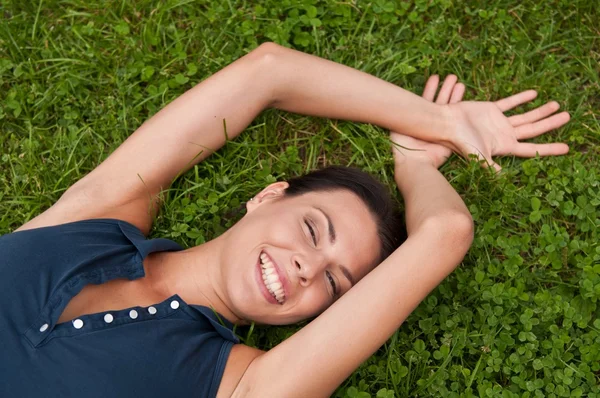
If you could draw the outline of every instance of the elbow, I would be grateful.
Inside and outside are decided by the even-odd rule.
[[[469,212],[466,212],[457,217],[456,223],[460,241],[461,241],[461,247],[464,252],[462,258],[467,253],[471,246],[473,242],[474,238],[474,224],[472,216]]]
[[[273,67],[279,62],[277,61],[281,58],[281,54],[286,48],[272,42],[267,42],[260,45],[250,53],[255,62],[257,63],[261,70],[265,70],[268,72],[272,71]]]
[[[453,211],[433,217],[427,222],[425,228],[429,237],[435,239],[438,247],[443,249],[443,252],[455,258],[457,263],[460,263],[468,251],[474,239],[474,224],[471,214],[466,210]]]
[[[263,54],[275,54],[281,52],[281,51],[286,48],[273,42],[267,42],[260,44],[257,48],[253,50],[253,52],[257,52]]]
[[[261,90],[268,93],[268,100],[264,107],[270,108],[274,107],[280,96],[279,89],[281,85],[281,80],[279,70],[281,70],[281,64],[285,54],[286,48],[272,42],[267,42],[262,44],[247,55],[251,62],[253,71],[254,83],[259,85]]]

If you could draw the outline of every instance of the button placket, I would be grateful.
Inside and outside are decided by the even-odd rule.
[[[180,299],[177,295],[147,308],[148,313],[145,312],[143,307],[137,307],[137,317],[126,316],[131,309],[92,314],[87,314],[71,321],[56,323],[65,306],[81,289],[84,285],[99,282],[101,273],[93,271],[75,276],[54,293],[37,318],[23,334],[32,346],[39,347],[56,338],[75,336],[83,334],[133,322],[133,318],[138,322],[146,320],[168,317],[171,312],[166,310],[169,304],[176,306],[171,308],[176,309],[180,307],[179,302],[173,305],[174,298]],[[140,259],[139,263],[109,269],[102,273],[103,283],[119,277],[127,277],[131,279],[136,279],[144,276],[143,269],[143,264]]]
[[[185,310],[187,305],[178,295],[173,295],[163,301],[148,307],[139,307],[127,308],[116,311],[109,311],[85,315],[75,319],[55,325],[48,321],[48,317],[41,316],[37,321],[29,330],[26,335],[33,345],[37,347],[55,338],[60,338],[74,336],[78,336],[92,332],[107,330],[114,327],[130,324],[136,324],[147,321],[154,321],[176,316],[177,313]],[[49,327],[43,332],[39,331],[46,322]]]

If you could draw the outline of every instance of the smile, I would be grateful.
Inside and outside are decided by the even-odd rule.
[[[270,257],[266,253],[262,252],[259,259],[261,267],[263,283],[269,292],[272,296],[279,304],[283,304],[285,301],[285,294],[283,284],[279,277],[275,264],[271,261]]]

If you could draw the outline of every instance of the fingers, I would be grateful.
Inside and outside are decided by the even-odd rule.
[[[512,116],[508,118],[513,127],[517,127],[529,123],[533,123],[545,118],[556,112],[560,107],[557,101],[552,101],[524,114]]]
[[[497,101],[495,103],[502,112],[505,112],[520,105],[530,101],[537,97],[537,92],[534,90],[528,90],[517,94]]]
[[[456,75],[448,75],[444,81],[436,99],[435,98],[439,83],[439,75],[432,75],[427,81],[423,93],[423,98],[434,103],[434,99],[437,104],[444,104],[461,102],[465,92],[465,86],[461,83],[457,83],[458,79]]]
[[[534,123],[525,124],[515,128],[516,135],[518,140],[526,139],[538,136],[551,130],[558,128],[567,123],[570,119],[569,113],[565,112],[561,112],[561,113],[554,115]]]
[[[563,155],[568,153],[569,149],[568,145],[561,143],[540,144],[526,143],[520,143],[514,147],[510,154],[520,157],[535,157],[536,155],[543,156],[550,156]]]
[[[449,103],[458,103],[458,102],[462,101],[463,97],[465,93],[465,85],[461,83],[457,83],[454,87]]]
[[[458,79],[456,75],[451,74],[446,77],[442,86],[438,94],[436,101],[437,104],[448,104],[451,95]]]
[[[433,102],[435,97],[439,82],[439,76],[437,75],[433,75],[427,80],[422,97],[431,102]]]

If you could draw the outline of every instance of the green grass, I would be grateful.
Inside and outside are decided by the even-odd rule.
[[[409,2],[296,0],[240,1],[29,1],[3,0],[0,4],[0,148],[0,233],[8,233],[52,205],[69,186],[95,167],[146,119],[186,90],[268,39],[352,66],[413,90],[421,91],[426,75],[456,73],[467,86],[468,99],[495,99],[531,88],[540,91],[538,98],[528,109],[555,98],[573,117],[567,126],[537,142],[560,140],[572,145],[570,155],[548,159],[500,159],[506,173],[494,179],[484,170],[455,158],[442,169],[474,214],[476,238],[463,264],[420,305],[394,336],[338,389],[336,397],[389,397],[422,396],[449,397],[600,397],[600,309],[599,180],[600,12],[595,1],[573,0],[476,1],[418,0]],[[240,217],[239,206],[266,184],[328,164],[354,164],[378,175],[392,185],[392,160],[384,132],[376,127],[267,111],[240,138],[180,178],[167,194],[166,204],[151,234],[192,246],[220,234]],[[267,350],[294,332],[297,327],[239,329],[246,342]]]

